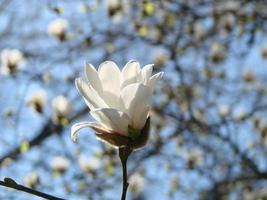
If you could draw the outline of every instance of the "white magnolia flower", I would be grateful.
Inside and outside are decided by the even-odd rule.
[[[151,64],[144,66],[141,70],[138,61],[129,61],[121,71],[115,63],[111,61],[106,61],[100,65],[98,71],[90,64],[85,65],[85,72],[86,78],[80,78],[76,79],[76,86],[78,90],[83,97],[86,103],[90,109],[90,113],[96,121],[94,122],[81,122],[72,126],[71,135],[72,139],[76,141],[78,129],[89,127],[93,128],[97,133],[108,134],[111,136],[126,136],[126,138],[131,137],[136,134],[140,134],[140,132],[144,127],[149,115],[149,98],[152,94],[154,87],[163,75],[163,71],[152,76],[153,65]]]
[[[59,39],[60,40],[64,40],[66,36],[66,31],[68,27],[68,21],[64,19],[58,18],[60,19],[56,19],[52,21],[48,24],[47,30],[48,34],[54,37]]]
[[[16,73],[19,68],[23,62],[24,60],[24,56],[22,52],[16,49],[4,49],[1,53],[1,73],[4,74],[12,74]]]

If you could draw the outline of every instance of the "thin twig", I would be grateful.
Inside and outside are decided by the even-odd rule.
[[[36,196],[41,197],[48,200],[64,200],[66,199],[59,198],[42,192],[32,189],[16,183],[13,179],[9,178],[5,178],[4,181],[0,181],[0,185],[5,187],[12,188],[16,190],[23,191],[23,192],[31,194]]]

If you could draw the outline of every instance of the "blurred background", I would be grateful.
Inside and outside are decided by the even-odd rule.
[[[70,126],[76,122],[92,120],[89,114],[89,110],[75,88],[74,79],[82,74],[85,61],[91,63],[96,67],[105,60],[114,60],[121,68],[131,59],[137,59],[142,66],[151,63],[155,63],[154,72],[165,71],[164,78],[157,86],[152,100],[151,115],[152,122],[150,139],[147,146],[131,155],[128,165],[130,177],[129,200],[163,199],[198,200],[228,199],[233,200],[267,200],[267,40],[267,2],[262,0],[161,0],[157,1],[147,0],[132,1],[128,0],[42,0],[0,0],[0,7],[0,82],[0,129],[0,178],[9,177],[27,186],[67,199],[83,200],[87,199],[100,200],[116,200],[120,198],[121,190],[121,168],[116,150],[96,140],[92,130],[86,129],[81,131],[78,143],[73,143],[70,138]],[[0,199],[28,200],[38,198],[19,192],[0,187]]]

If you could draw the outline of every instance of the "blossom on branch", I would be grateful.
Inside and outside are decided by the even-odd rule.
[[[154,87],[163,75],[163,71],[152,76],[153,65],[151,64],[144,66],[141,70],[139,63],[136,61],[129,61],[121,71],[115,63],[111,61],[106,61],[100,65],[98,71],[90,64],[86,64],[85,69],[86,78],[80,78],[76,79],[76,86],[79,92],[83,97],[87,105],[90,109],[90,115],[97,121],[91,122],[82,122],[72,125],[71,136],[74,141],[76,140],[78,131],[82,128],[89,127],[95,130],[97,137],[115,146],[119,147],[128,145],[133,148],[139,148],[145,145],[148,138],[149,121],[149,98],[152,94]]]
[[[60,19],[56,19],[52,21],[48,24],[47,30],[48,34],[58,39],[58,40],[62,41],[66,40],[68,25],[69,27],[68,21],[64,19],[58,18]]]
[[[17,72],[21,65],[25,60],[23,53],[20,50],[16,49],[4,49],[1,53],[1,71],[0,69],[1,74],[5,74],[6,75],[10,74],[14,74]]]
[[[68,123],[68,119],[71,111],[71,106],[68,98],[62,95],[60,95],[56,97],[52,100],[53,116],[53,122],[56,124],[66,125]]]
[[[38,113],[43,113],[44,107],[46,103],[46,95],[45,91],[40,89],[33,93],[30,97],[27,102],[27,105],[37,112]]]

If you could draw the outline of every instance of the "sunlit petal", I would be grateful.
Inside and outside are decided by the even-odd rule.
[[[127,135],[128,130],[129,118],[124,112],[119,111],[115,109],[109,108],[101,108],[103,109],[99,109],[93,110],[90,112],[93,118],[97,121],[103,126],[116,132],[123,135]]]
[[[140,128],[141,124],[140,123],[140,118],[142,118],[144,109],[145,108],[147,107],[149,98],[151,93],[151,91],[149,87],[144,85],[140,83],[135,83],[125,87],[122,92],[122,97],[126,111],[125,112],[127,113],[131,120],[131,125],[135,128]]]
[[[104,101],[110,106],[108,107],[116,108],[120,108],[121,105],[119,104],[121,103],[119,98],[120,94],[120,78],[121,74],[119,69],[117,65],[113,62],[111,61],[107,61],[103,63],[102,63],[99,68],[98,71],[99,77],[102,84],[103,92],[104,92],[103,97]]]
[[[91,110],[94,109],[99,108],[108,107],[106,103],[103,100],[93,88],[92,86],[91,86],[87,83],[81,78],[79,78],[75,80],[76,87],[81,95],[82,95],[86,103]]]
[[[121,84],[121,88],[123,88],[128,85],[137,82],[137,76],[139,75],[140,71],[140,65],[137,61],[133,60],[130,60],[125,66],[122,71]]]
[[[84,69],[87,80],[96,91],[101,94],[102,92],[102,87],[101,82],[99,78],[98,73],[94,67],[94,66],[88,63],[86,64]]]

